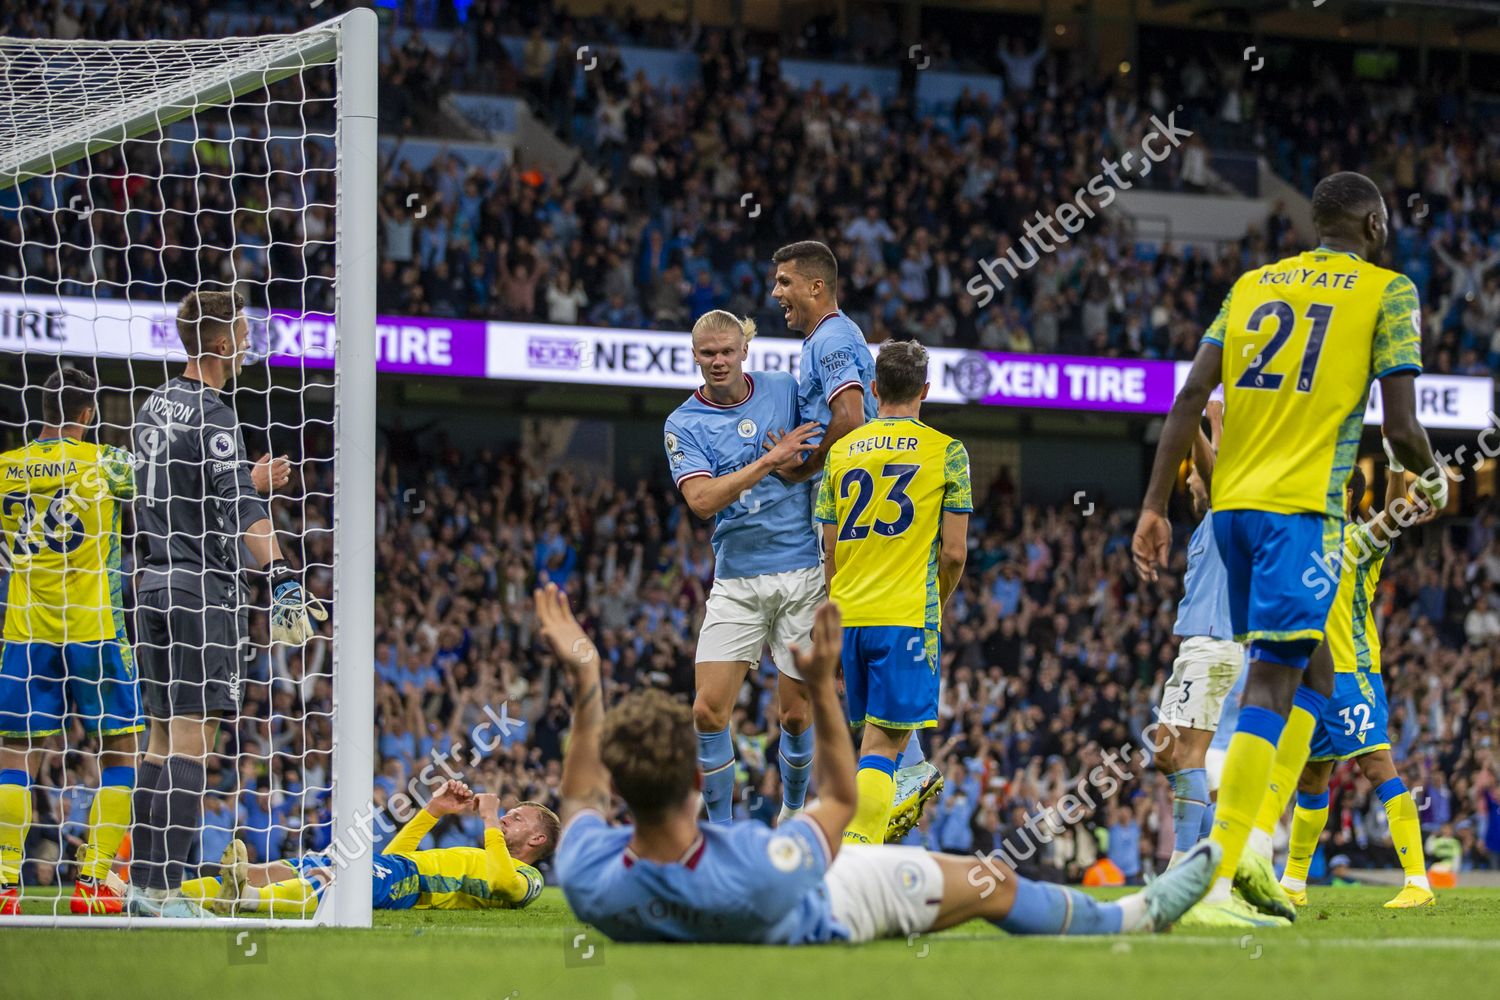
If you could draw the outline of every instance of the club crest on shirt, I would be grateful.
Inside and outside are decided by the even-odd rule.
[[[804,849],[798,841],[789,836],[774,836],[768,842],[767,849],[768,857],[774,867],[781,872],[790,873],[796,871],[803,861]]]
[[[745,439],[749,439],[755,436],[757,431],[757,427],[754,421],[749,418],[744,418],[739,423],[737,427],[737,431],[740,436]]]
[[[917,895],[923,892],[925,887],[925,875],[919,866],[910,862],[904,862],[898,866],[896,873],[898,881],[902,891],[910,895]]]

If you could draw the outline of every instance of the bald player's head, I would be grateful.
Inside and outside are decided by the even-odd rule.
[[[1313,220],[1321,245],[1354,252],[1368,260],[1374,261],[1386,244],[1388,222],[1387,209],[1378,187],[1366,175],[1349,171],[1332,174],[1320,181],[1314,191],[1312,201]]]

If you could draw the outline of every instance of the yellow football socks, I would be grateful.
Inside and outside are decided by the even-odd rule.
[[[1265,838],[1264,842],[1268,847],[1277,823],[1283,814],[1296,789],[1297,782],[1309,755],[1311,738],[1318,719],[1302,704],[1294,703],[1278,742],[1270,773],[1267,789],[1259,808],[1254,826]]]
[[[1272,711],[1258,706],[1246,706],[1241,712],[1237,730],[1231,739],[1223,766],[1213,828],[1209,836],[1223,848],[1223,856],[1217,875],[1219,879],[1232,881],[1259,809],[1266,795],[1267,781],[1276,753],[1276,746],[1284,721]]]
[[[894,790],[895,761],[875,754],[868,754],[860,758],[857,776],[858,797],[855,815],[844,834],[843,839],[846,843],[869,844],[882,844],[889,821]]]
[[[24,843],[31,819],[31,799],[28,776],[24,771],[14,769],[0,770],[0,885],[13,885],[18,884]]]
[[[1287,863],[1281,881],[1284,887],[1294,890],[1305,890],[1308,871],[1322,832],[1327,822],[1329,797],[1328,791],[1315,795],[1298,792],[1291,829]]]
[[[80,860],[80,873],[102,881],[107,877],[124,837],[131,825],[131,809],[134,779],[134,768],[104,768],[101,777],[101,784],[91,805],[89,819],[90,832]]]
[[[1426,872],[1419,816],[1414,800],[1398,776],[1382,784],[1376,791],[1383,802],[1388,818],[1392,843],[1397,852],[1405,876],[1408,881],[1417,880],[1426,888]]]
[[[219,878],[211,877],[200,878],[185,880],[180,884],[180,892],[186,898],[203,906],[207,907],[210,902],[218,898],[222,883]]]
[[[312,883],[299,877],[256,888],[246,886],[245,896],[259,896],[259,906],[268,909],[271,916],[308,916],[316,911],[318,900]]]

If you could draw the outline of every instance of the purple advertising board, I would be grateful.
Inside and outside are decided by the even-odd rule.
[[[1175,362],[1062,356],[1006,354],[995,352],[968,352],[945,367],[944,376],[963,398],[988,405],[1161,414],[1170,408],[1178,387],[1178,366]]]
[[[487,324],[483,321],[426,317],[402,317],[382,316],[377,318],[377,370],[382,373],[478,377],[486,377]],[[328,314],[274,311],[267,317],[265,352],[271,365],[332,368],[334,364],[335,332],[334,317]]]

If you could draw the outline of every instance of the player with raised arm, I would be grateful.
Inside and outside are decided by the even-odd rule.
[[[1218,398],[1209,400],[1207,411],[1211,432],[1208,436],[1199,429],[1193,449],[1188,482],[1194,513],[1201,519],[1189,542],[1183,596],[1177,610],[1174,633],[1183,639],[1161,698],[1161,746],[1156,752],[1156,767],[1165,773],[1173,793],[1174,848],[1173,864],[1209,833],[1209,777],[1205,766],[1208,750],[1218,727],[1226,699],[1244,670],[1245,649],[1233,639],[1225,569],[1214,540],[1210,496],[1216,447],[1222,431],[1223,402]]]
[[[553,853],[560,830],[559,818],[543,804],[523,801],[500,815],[497,795],[474,792],[462,782],[450,779],[373,860],[372,905],[374,909],[523,909],[539,897],[545,882],[535,867]],[[236,839],[225,852],[219,878],[204,878],[183,882],[182,893],[222,915],[253,913],[304,916],[312,914],[337,871],[332,854],[313,854],[267,864],[249,864],[244,843]],[[479,815],[484,823],[483,847],[420,848],[421,842],[443,817],[466,812]]]
[[[859,809],[843,836],[853,843],[880,843],[888,838],[896,761],[917,729],[937,727],[942,609],[960,581],[966,559],[968,518],[973,509],[968,457],[962,443],[920,422],[921,404],[929,392],[927,351],[915,341],[888,342],[878,354],[873,395],[879,400],[876,418],[844,436],[829,451],[815,511],[824,533],[825,566],[831,599],[841,606],[846,622],[843,669],[851,726],[863,727],[858,770]]]
[[[573,913],[615,940],[771,944],[858,942],[941,930],[979,917],[1015,934],[1109,934],[1163,930],[1204,893],[1221,852],[1207,841],[1143,891],[1106,903],[1069,888],[1026,880],[997,860],[938,854],[914,847],[841,844],[842,831],[855,812],[857,795],[852,746],[835,682],[843,644],[838,607],[830,602],[819,606],[810,649],[794,651],[812,704],[820,796],[816,802],[774,830],[752,819],[721,826],[697,821],[701,775],[694,766],[691,712],[658,689],[631,692],[606,715],[601,696],[598,652],[572,616],[566,595],[551,585],[534,595],[542,635],[560,659],[574,698],[574,716],[562,772],[562,836],[555,865]],[[634,825],[610,826],[611,787],[623,798]]]
[[[704,800],[710,822],[729,822],[734,804],[735,754],[729,718],[748,670],[759,661],[767,644],[778,671],[777,694],[781,735],[782,819],[793,815],[803,807],[810,775],[813,743],[806,697],[788,647],[806,640],[824,591],[816,537],[807,515],[810,491],[808,483],[790,483],[776,474],[780,468],[799,463],[818,424],[799,424],[796,380],[783,371],[748,374],[742,370],[755,325],[719,309],[700,316],[692,331],[693,352],[705,382],[666,419],[664,444],[673,479],[695,516],[713,519],[714,578],[696,648],[694,722],[698,738],[697,760],[704,774]],[[761,445],[772,432],[782,435],[767,451]]]
[[[108,883],[112,863],[128,828],[138,735],[144,728],[123,612],[121,554],[122,506],[135,494],[135,476],[129,452],[84,440],[96,412],[96,379],[77,369],[65,366],[47,378],[42,396],[42,425],[38,438],[0,456],[0,538],[10,563],[0,667],[0,915],[19,914],[19,874],[31,813],[30,782],[40,770],[46,739],[63,732],[70,714],[99,742],[100,783],[89,810],[89,836],[79,855],[79,873],[69,908],[75,913],[120,913],[123,895]]]
[[[136,644],[141,667],[142,701],[151,721],[148,745],[140,759],[135,797],[129,913],[152,916],[202,916],[201,908],[177,892],[194,843],[200,836],[206,758],[216,739],[220,719],[238,712],[240,644],[249,635],[241,589],[241,546],[270,578],[272,641],[299,646],[316,634],[310,619],[328,618],[320,601],[305,592],[296,572],[284,562],[265,501],[259,494],[283,483],[290,470],[284,462],[249,464],[236,416],[221,393],[241,369],[250,334],[238,293],[195,290],[179,306],[175,325],[189,359],[183,372],[152,392],[141,406],[134,429],[135,450],[140,462],[140,495],[135,506],[138,546]]]
[[[1343,568],[1328,620],[1326,646],[1334,660],[1335,688],[1314,731],[1308,760],[1298,781],[1287,863],[1281,882],[1296,906],[1307,905],[1307,872],[1328,815],[1328,787],[1336,762],[1353,759],[1384,805],[1394,846],[1404,873],[1404,887],[1383,906],[1393,909],[1432,906],[1436,901],[1427,877],[1418,809],[1395,767],[1388,737],[1388,705],[1382,678],[1379,624],[1375,616],[1375,598],[1384,561],[1401,529],[1393,516],[1405,499],[1405,470],[1394,458],[1390,464],[1383,507],[1362,524],[1358,518],[1358,501],[1366,485],[1358,467],[1351,478],[1341,558]],[[1420,509],[1416,524],[1435,515],[1435,508]],[[1278,820],[1285,807],[1284,797],[1273,812]]]
[[[1284,891],[1246,843],[1268,790],[1289,789],[1306,762],[1311,734],[1333,688],[1332,669],[1307,669],[1321,641],[1335,587],[1314,585],[1341,539],[1346,485],[1358,447],[1372,378],[1381,383],[1388,437],[1397,458],[1409,467],[1429,470],[1415,485],[1419,495],[1441,510],[1449,488],[1416,415],[1414,379],[1420,371],[1420,308],[1410,279],[1372,263],[1387,242],[1387,210],[1376,185],[1361,174],[1346,172],[1325,177],[1315,188],[1312,208],[1319,241],[1317,248],[1246,273],[1236,281],[1203,341],[1165,423],[1131,549],[1141,578],[1153,582],[1170,553],[1171,531],[1165,511],[1177,467],[1192,445],[1199,417],[1214,385],[1224,384],[1226,395],[1224,430],[1213,478],[1214,535],[1228,574],[1230,613],[1236,640],[1250,643],[1250,666],[1236,729],[1225,758],[1212,836],[1224,849],[1218,879],[1191,916],[1201,923],[1236,926],[1285,923],[1236,902],[1232,885],[1262,912],[1296,915]]]

